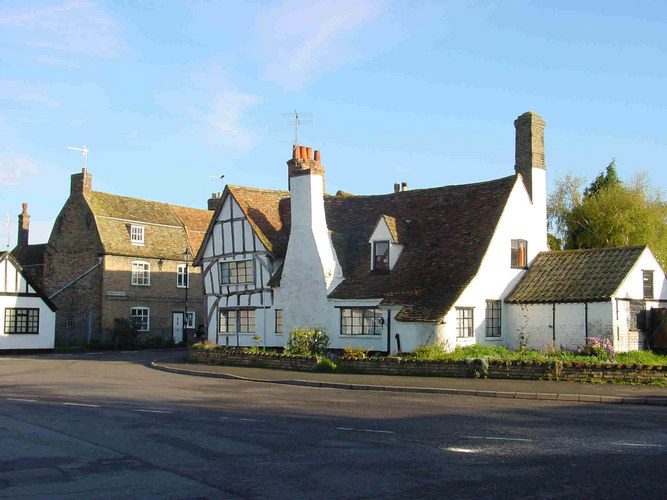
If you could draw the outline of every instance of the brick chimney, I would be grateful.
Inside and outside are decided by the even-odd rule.
[[[86,169],[84,168],[81,173],[71,175],[71,181],[70,196],[80,195],[86,198],[90,197],[92,189],[92,175],[88,173]]]
[[[283,312],[283,323],[286,331],[299,326],[323,326],[326,320],[327,296],[343,279],[342,270],[332,243],[326,221],[324,201],[324,169],[321,164],[320,152],[304,146],[293,146],[292,158],[287,162],[290,189],[291,221],[290,233],[280,286]]]
[[[544,148],[544,135],[545,121],[538,115],[532,111],[528,111],[517,118],[514,123],[516,131],[515,156],[515,172],[521,174],[527,189],[533,199],[533,173],[535,169],[546,170]]]
[[[208,210],[213,211],[216,209],[219,202],[222,196],[222,192],[214,192],[208,200],[207,202],[207,206]]]
[[[17,247],[29,246],[29,236],[30,216],[27,212],[27,203],[22,203],[22,213],[18,217],[18,228]]]

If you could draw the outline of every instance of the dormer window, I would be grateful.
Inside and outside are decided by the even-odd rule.
[[[144,245],[144,226],[131,224],[130,229],[130,236],[132,244],[137,245]]]
[[[380,273],[389,272],[389,241],[377,241],[373,243],[373,271]]]
[[[511,268],[523,268],[527,267],[527,240],[522,240],[517,239],[511,241]]]

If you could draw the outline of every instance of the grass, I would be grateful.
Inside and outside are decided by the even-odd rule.
[[[606,360],[593,355],[583,355],[576,352],[552,347],[548,347],[540,351],[522,349],[515,352],[500,346],[476,345],[464,347],[459,346],[448,352],[443,344],[436,343],[419,347],[414,352],[405,354],[407,358],[422,360],[448,360],[452,361],[486,357],[496,360],[538,361],[587,362],[595,363],[606,362]],[[667,356],[648,351],[634,351],[626,353],[617,353],[616,358],[616,363],[630,364],[667,365]]]

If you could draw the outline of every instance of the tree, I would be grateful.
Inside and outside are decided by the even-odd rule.
[[[555,189],[549,197],[548,210],[550,227],[564,240],[564,249],[572,249],[648,245],[665,269],[667,262],[667,203],[661,190],[652,186],[646,173],[637,174],[629,183],[622,182],[618,177],[615,170],[615,161],[612,161],[604,173],[599,174],[593,182],[582,191],[585,184],[585,180],[570,173],[564,179],[556,181]]]

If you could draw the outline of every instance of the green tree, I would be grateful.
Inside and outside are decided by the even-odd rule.
[[[556,181],[554,191],[549,195],[548,210],[550,227],[564,240],[564,249],[571,249],[649,245],[663,267],[667,267],[667,205],[662,191],[653,186],[645,173],[638,174],[628,183],[622,182],[618,177],[615,170],[615,160],[607,168],[606,173],[602,173],[584,190],[585,180],[572,174],[568,174],[561,180]]]

